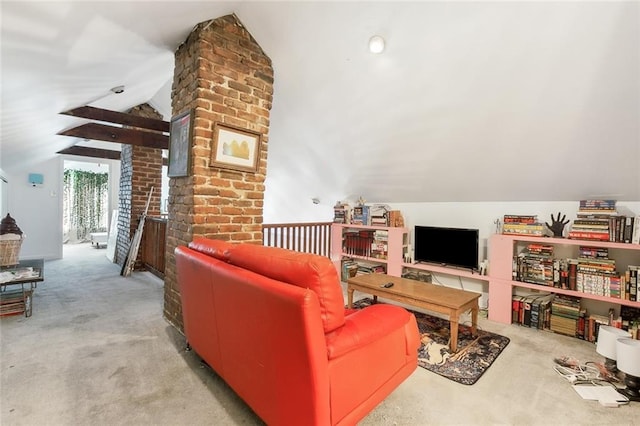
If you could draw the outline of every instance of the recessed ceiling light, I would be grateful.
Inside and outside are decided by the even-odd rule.
[[[371,53],[381,53],[384,51],[385,45],[385,41],[383,37],[378,35],[375,35],[370,38],[369,43],[369,49]]]
[[[124,84],[119,86],[116,86],[110,89],[113,93],[118,94],[120,94],[124,92],[125,88]]]

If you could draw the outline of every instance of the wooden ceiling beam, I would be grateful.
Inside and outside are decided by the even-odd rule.
[[[125,128],[95,123],[88,123],[59,133],[57,134],[61,135],[96,140],[154,148],[161,149],[168,149],[169,143],[169,136],[159,133],[131,128]]]
[[[119,151],[109,150],[97,148],[74,145],[68,148],[61,150],[56,153],[63,154],[81,156],[104,159],[117,160],[121,160],[121,152]],[[164,157],[162,159],[163,166],[168,166],[168,158]]]
[[[166,132],[170,132],[170,123],[163,120],[137,116],[116,111],[107,110],[89,106],[84,106],[63,112],[61,114],[113,123],[155,131]]]
[[[79,146],[75,145],[57,152],[59,154],[63,154],[81,156],[104,159],[116,160],[120,160],[121,156],[121,152],[119,151],[109,150],[90,147]]]

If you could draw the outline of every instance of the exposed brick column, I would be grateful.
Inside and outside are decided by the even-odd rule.
[[[195,237],[201,236],[230,241],[239,241],[261,244],[264,189],[267,161],[269,119],[273,93],[273,69],[270,60],[234,14],[198,24],[186,40],[177,50],[172,93],[172,110],[174,116],[188,110],[194,113],[190,176],[170,179],[168,203],[168,222],[165,276],[165,300],[164,313],[167,320],[182,330],[183,326],[180,296],[176,280],[174,251],[177,246],[187,244]],[[258,172],[237,172],[210,167],[210,159],[213,130],[215,122],[220,122],[260,133],[263,140]]]
[[[121,172],[119,197],[118,230],[116,249],[116,262],[122,266],[129,250],[130,241],[138,226],[139,220],[146,207],[149,192],[152,186],[154,191],[149,204],[148,215],[160,215],[161,188],[162,182],[162,149],[157,149],[123,144],[121,154]],[[163,119],[162,115],[146,103],[133,108],[128,113],[133,115],[150,118]],[[140,264],[136,263],[135,268],[141,268]]]

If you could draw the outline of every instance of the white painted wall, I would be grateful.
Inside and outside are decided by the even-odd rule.
[[[8,211],[21,229],[25,236],[21,249],[20,259],[29,259],[42,257],[46,259],[53,259],[62,257],[62,205],[61,201],[62,185],[62,161],[59,156],[45,161],[31,163],[28,169],[19,165],[15,167],[11,165],[6,166],[5,172],[10,183],[8,187]],[[41,173],[45,179],[41,187],[33,187],[28,182],[28,173]]]
[[[6,200],[6,211],[10,213],[26,236],[21,248],[20,259],[44,258],[48,260],[62,258],[62,197],[64,162],[64,158],[73,158],[75,162],[78,157],[57,156],[49,160],[33,163],[27,167],[19,164],[14,167],[10,165],[5,167],[3,174],[8,180]],[[94,163],[93,168],[98,163],[109,166],[110,187],[109,196],[110,210],[117,208],[120,173],[119,160],[98,160],[88,159],[86,163]],[[33,187],[28,182],[28,173],[39,173],[44,175],[44,184],[40,187]]]

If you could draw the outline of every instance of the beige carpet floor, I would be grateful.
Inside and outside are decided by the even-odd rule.
[[[149,273],[137,272],[127,279],[119,276],[120,268],[106,259],[104,250],[86,244],[65,247],[64,259],[45,262],[45,283],[38,286],[33,299],[33,317],[2,317],[0,323],[0,425],[253,425],[262,423],[211,369],[202,364],[195,353],[184,351],[184,337],[162,318],[163,282]],[[367,425],[640,425],[640,403],[614,408],[601,407],[596,401],[583,401],[553,369],[553,358],[561,356],[572,356],[582,361],[602,361],[593,344],[571,338],[512,325],[501,325],[481,318],[480,327],[509,337],[512,341],[485,374],[474,386],[464,386],[420,368],[360,423]]]

